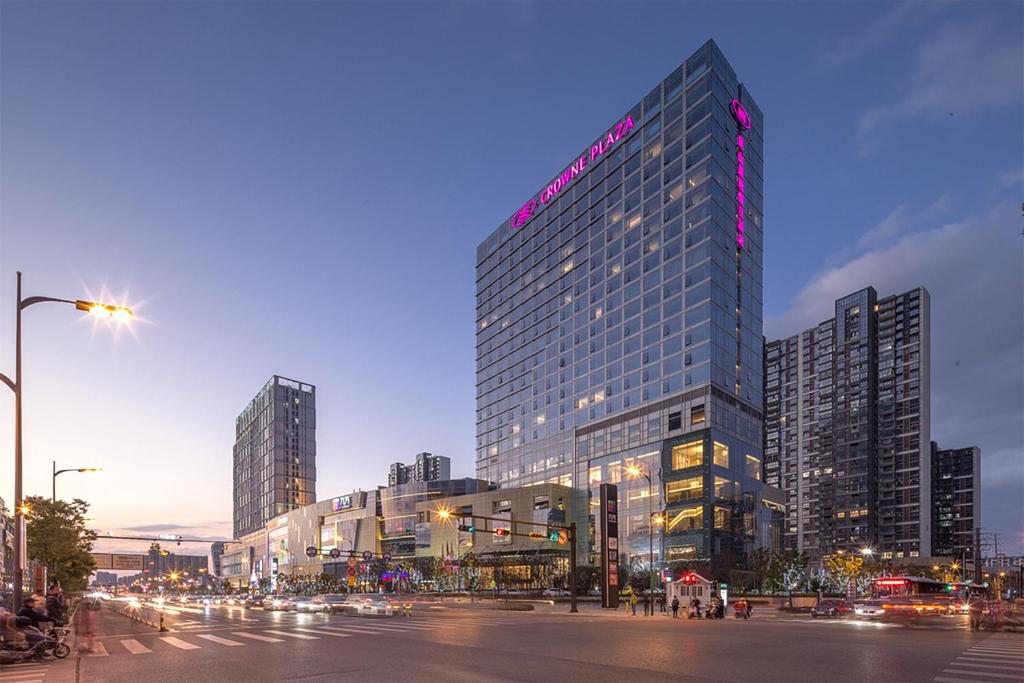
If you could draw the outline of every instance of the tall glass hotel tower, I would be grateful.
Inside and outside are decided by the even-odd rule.
[[[653,523],[657,555],[667,560],[734,556],[770,542],[782,494],[762,485],[762,296],[763,116],[714,42],[710,40],[630,110],[613,121],[477,248],[477,476],[505,487],[547,482],[575,486],[595,510],[601,482],[619,484],[619,550],[628,562],[647,562],[649,525]],[[628,476],[631,465],[651,477]],[[592,524],[588,535],[593,553],[595,534]]]

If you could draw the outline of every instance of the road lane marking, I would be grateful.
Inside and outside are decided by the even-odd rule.
[[[392,631],[399,631],[416,630],[411,627],[405,626],[381,625],[373,625],[369,626],[359,625],[354,625],[353,628],[378,629]],[[342,627],[348,627],[347,622],[343,622],[344,626]],[[428,627],[420,627],[424,629]]]
[[[949,669],[945,669],[942,673],[959,675],[980,676],[994,678],[1018,680],[1019,681],[1024,680],[1024,674],[1006,674],[985,672]]]
[[[93,648],[95,650],[92,652],[87,654],[87,656],[92,657],[103,657],[108,656],[108,652],[102,642],[96,641]]]
[[[306,633],[310,633],[326,635],[338,637],[347,637],[353,634],[335,632],[319,629],[302,628],[296,627],[294,630]]]
[[[42,681],[48,673],[49,664],[42,668],[25,669],[16,672],[0,673],[0,681],[13,681],[20,683],[31,681]]]
[[[267,633],[300,639],[318,639],[318,637],[316,636],[305,635],[301,634],[275,630],[267,630],[263,633]]]
[[[972,661],[960,663],[955,662],[949,665],[951,666],[978,667],[1000,669],[1007,669],[1020,671],[1021,669],[1020,665],[1006,663],[996,664],[984,664]]]
[[[135,654],[152,653],[152,650],[144,645],[136,639],[126,639],[119,641],[131,654]]]
[[[215,635],[205,634],[197,634],[197,638],[201,638],[224,645],[231,646],[244,646],[245,643],[240,642],[220,637]]]
[[[284,642],[283,639],[242,632],[234,632],[231,634],[239,637],[243,637],[266,642]]]
[[[382,632],[381,630],[371,629],[359,626],[350,626],[347,625],[335,627],[339,629],[351,631],[368,634],[379,634]],[[324,627],[327,628],[336,628],[334,627]]]
[[[179,649],[185,650],[200,649],[201,647],[175,637],[163,637],[158,640],[160,640]]]
[[[983,683],[985,682],[978,679],[974,679],[952,678],[939,676],[933,679],[936,683]]]

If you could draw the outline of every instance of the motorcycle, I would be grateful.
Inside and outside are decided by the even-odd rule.
[[[33,644],[23,642],[3,641],[0,645],[0,664],[10,664],[32,660],[39,661],[43,660],[47,654],[51,654],[56,658],[61,659],[70,655],[71,648],[63,641],[69,631],[68,629],[59,629],[60,632],[53,635],[43,635],[36,629],[31,630],[44,636]],[[30,627],[23,624],[18,624],[19,628],[27,632]],[[50,629],[51,634],[58,629]]]

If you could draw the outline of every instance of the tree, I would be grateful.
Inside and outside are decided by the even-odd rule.
[[[56,501],[37,496],[29,496],[24,500],[29,509],[27,517],[26,535],[28,558],[46,566],[49,582],[58,582],[67,591],[85,590],[90,575],[96,567],[91,553],[96,533],[86,528],[85,521],[89,506],[84,500],[76,499],[70,502]]]
[[[848,593],[855,592],[855,580],[861,576],[864,563],[863,557],[858,554],[837,552],[825,557],[825,567],[835,580],[836,588]]]

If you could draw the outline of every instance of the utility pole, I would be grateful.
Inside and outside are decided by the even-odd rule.
[[[976,527],[975,530],[974,546],[973,551],[974,573],[974,580],[977,584],[982,582],[981,544],[981,527]]]

